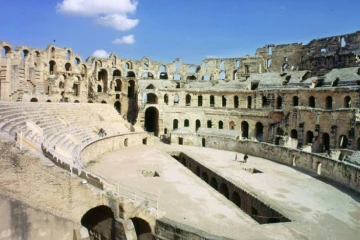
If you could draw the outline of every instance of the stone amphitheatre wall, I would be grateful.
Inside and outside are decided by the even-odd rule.
[[[80,161],[84,164],[88,163],[89,161],[97,159],[100,156],[105,153],[117,150],[125,147],[129,147],[143,144],[150,145],[151,143],[151,139],[149,135],[145,132],[138,133],[134,133],[124,134],[116,136],[106,137],[99,140],[93,142],[84,147],[81,151],[79,155]]]
[[[360,193],[360,168],[357,166],[337,160],[332,159],[319,155],[294,149],[278,146],[266,143],[262,143],[244,140],[240,141],[231,139],[214,136],[204,136],[206,147],[244,153],[254,156],[263,158],[310,172],[339,183],[352,189]],[[191,142],[200,147],[202,143],[200,139],[196,142],[191,140]],[[251,161],[251,156],[250,157],[249,161]]]

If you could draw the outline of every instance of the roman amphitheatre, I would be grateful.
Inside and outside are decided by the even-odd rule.
[[[0,239],[69,239],[74,240],[127,239],[360,239],[360,32],[353,33],[311,40],[308,44],[270,44],[256,49],[255,54],[234,58],[206,58],[200,64],[184,63],[179,57],[169,63],[157,61],[146,56],[138,60],[124,59],[113,53],[107,58],[82,58],[71,49],[49,45],[44,49],[13,45],[1,40],[0,96],[1,172],[0,194],[1,202]],[[248,162],[242,161],[245,154],[249,155]]]

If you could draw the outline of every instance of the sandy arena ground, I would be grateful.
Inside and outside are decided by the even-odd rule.
[[[246,164],[233,161],[237,153],[240,160],[244,154],[206,148],[182,146],[174,146],[158,143],[153,146],[139,146],[132,148],[127,148],[105,154],[90,168],[92,172],[112,179],[141,190],[159,195],[159,209],[166,212],[166,217],[179,222],[205,231],[211,234],[237,239],[360,239],[360,195],[334,184],[319,180],[316,176],[310,176],[294,169],[268,160],[251,156]],[[287,217],[293,222],[260,225],[250,217],[193,173],[166,153],[171,151],[184,152],[195,160],[230,180],[238,186],[257,195],[264,202],[281,211]],[[141,175],[141,170],[156,170],[161,177],[147,178]],[[263,172],[259,174],[251,174],[243,170],[244,166],[248,168],[255,168]]]

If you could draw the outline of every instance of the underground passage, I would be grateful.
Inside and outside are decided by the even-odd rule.
[[[193,159],[183,153],[173,154],[172,152],[171,157],[190,170],[194,175],[200,178],[223,196],[225,201],[230,201],[253,219],[260,224],[282,223],[287,222],[291,222],[291,220],[284,216],[280,213],[273,209],[267,204],[256,198],[239,187],[225,179],[221,176],[213,172],[200,164]],[[256,169],[251,169],[250,173],[261,173],[261,171]],[[230,184],[234,189],[229,188]]]

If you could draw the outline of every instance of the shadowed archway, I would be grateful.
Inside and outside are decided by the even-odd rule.
[[[158,126],[159,118],[159,112],[157,108],[153,107],[150,107],[146,109],[145,114],[145,130],[149,132],[154,132],[154,136],[158,136],[159,132],[159,124]]]

